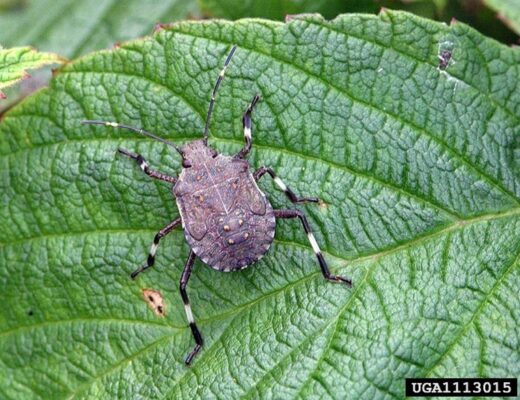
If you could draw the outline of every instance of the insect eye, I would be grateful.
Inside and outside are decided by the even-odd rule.
[[[183,158],[182,165],[184,168],[188,168],[192,166],[190,162],[188,160],[184,159]]]

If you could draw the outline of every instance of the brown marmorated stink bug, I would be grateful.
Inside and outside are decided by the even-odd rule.
[[[86,120],[81,123],[127,129],[155,139],[173,147],[182,157],[183,169],[179,177],[168,176],[150,168],[144,158],[125,149],[117,149],[120,153],[135,160],[143,171],[152,178],[173,184],[172,190],[181,216],[174,220],[156,234],[145,264],[131,274],[132,278],[154,265],[156,251],[161,239],[181,224],[187,241],[191,249],[180,279],[180,291],[184,304],[186,314],[196,345],[184,361],[189,365],[203,345],[203,340],[192,313],[186,288],[196,257],[214,269],[225,272],[241,270],[258,261],[268,250],[274,238],[276,218],[299,218],[314,251],[325,279],[351,286],[351,279],[331,274],[304,214],[298,209],[273,209],[269,201],[256,183],[264,174],[268,174],[293,203],[318,202],[314,197],[297,197],[274,172],[271,168],[263,166],[252,173],[249,163],[244,158],[249,152],[252,146],[251,123],[252,110],[261,97],[256,94],[243,115],[245,145],[235,156],[224,156],[208,146],[208,130],[217,91],[236,48],[233,46],[215,83],[206,119],[203,139],[188,143],[180,148],[168,141],[144,130],[113,122]]]

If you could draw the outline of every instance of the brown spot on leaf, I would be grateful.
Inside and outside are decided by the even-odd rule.
[[[166,315],[165,308],[163,297],[160,292],[152,289],[143,289],[142,293],[143,293],[144,298],[148,305],[154,312],[157,316],[163,317]]]

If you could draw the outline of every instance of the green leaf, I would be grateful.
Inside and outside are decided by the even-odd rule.
[[[0,191],[2,228],[0,232],[0,398],[15,398],[375,398],[404,397],[404,377],[470,376],[515,377],[520,376],[520,298],[520,139],[520,52],[490,40],[463,24],[443,25],[399,12],[386,12],[377,16],[347,15],[328,22],[317,16],[304,16],[285,24],[259,20],[187,22],[175,24],[151,37],[122,45],[118,50],[94,53],[64,67],[49,86],[10,111],[0,123]],[[168,185],[148,179],[133,161],[116,155],[118,146],[143,154],[152,167],[173,175],[181,169],[178,155],[162,144],[126,131],[80,125],[81,119],[101,119],[141,126],[178,143],[200,138],[212,87],[232,43],[239,46],[217,98],[209,143],[229,155],[243,146],[241,115],[256,92],[264,97],[254,112],[252,166],[270,165],[298,195],[318,195],[325,204],[303,206],[333,272],[353,277],[354,289],[325,282],[299,221],[278,221],[274,246],[259,263],[241,272],[222,274],[197,262],[187,290],[206,345],[190,369],[182,361],[193,345],[177,285],[189,250],[179,229],[162,241],[154,268],[132,282],[128,275],[145,260],[155,232],[179,215]],[[276,208],[295,208],[266,177],[259,183]],[[157,316],[142,296],[144,288],[161,292],[167,316]],[[446,57],[439,67],[439,53]]]
[[[489,7],[498,12],[499,17],[513,30],[520,35],[520,0],[484,0],[484,3]]]
[[[54,64],[60,64],[66,61],[64,59],[55,54],[38,52],[30,47],[19,47],[8,49],[4,49],[0,46],[0,89],[6,88],[14,84],[22,79],[30,77],[26,71],[30,69],[35,69],[45,65]],[[0,90],[0,99],[5,98],[4,93]]]
[[[135,38],[152,32],[155,23],[166,22],[183,19],[196,14],[196,5],[195,1],[173,0],[162,1],[150,0],[84,0],[80,1],[70,0],[40,0],[29,2],[22,7],[14,8],[8,11],[0,12],[0,42],[5,45],[14,46],[22,44],[35,46],[43,50],[56,52],[72,58],[90,51],[114,46],[118,42]]]

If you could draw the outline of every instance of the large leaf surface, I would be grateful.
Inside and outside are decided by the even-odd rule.
[[[66,66],[48,88],[7,113],[0,126],[0,194],[1,198],[0,263],[1,310],[0,315],[0,398],[293,398],[387,398],[404,396],[404,377],[467,376],[519,376],[520,197],[519,134],[520,110],[520,52],[483,37],[463,24],[441,25],[406,14],[389,12],[376,16],[349,15],[327,22],[313,15],[286,24],[255,20],[180,23],[143,40],[124,44],[120,49],[92,54]],[[252,166],[269,165],[299,194],[320,196],[325,204],[304,206],[333,272],[353,276],[354,289],[324,282],[298,221],[279,221],[274,246],[260,263],[239,273],[221,274],[197,262],[187,290],[207,344],[190,369],[182,361],[193,344],[177,287],[188,250],[181,231],[170,234],[160,247],[155,268],[132,282],[127,275],[145,260],[154,233],[178,215],[168,187],[144,176],[135,163],[115,155],[118,145],[143,154],[152,166],[172,175],[180,170],[178,155],[162,145],[127,132],[79,125],[83,118],[114,120],[141,126],[179,143],[201,137],[211,87],[233,42],[239,46],[217,99],[209,142],[221,151],[232,154],[242,146],[241,114],[256,91],[264,96],[254,113],[254,150],[250,158]],[[142,298],[144,288],[158,290],[164,297],[167,317],[158,317]],[[267,178],[260,184],[277,208],[293,207]],[[439,51],[445,59],[439,68]]]

